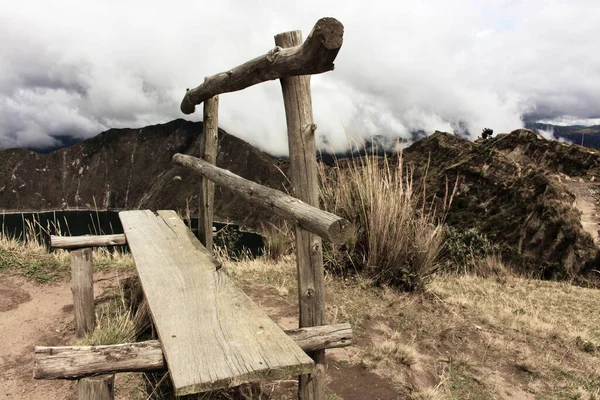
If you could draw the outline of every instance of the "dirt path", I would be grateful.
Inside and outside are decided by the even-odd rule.
[[[47,400],[74,398],[76,392],[75,383],[70,381],[33,380],[33,349],[35,345],[63,345],[72,343],[75,339],[74,333],[72,295],[69,282],[63,282],[52,284],[39,285],[18,276],[0,275],[0,372],[0,399]],[[108,286],[115,285],[120,277],[114,273],[105,273],[95,276],[96,298],[100,297]]]
[[[576,196],[575,207],[581,211],[581,221],[583,229],[591,235],[596,245],[600,245],[599,231],[600,229],[600,216],[598,206],[600,187],[599,183],[590,182],[568,181],[565,183]]]

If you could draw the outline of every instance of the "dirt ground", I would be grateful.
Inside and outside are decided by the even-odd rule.
[[[74,331],[72,296],[69,282],[39,285],[20,277],[0,274],[0,337],[5,339],[0,342],[0,368],[3,372],[0,376],[0,399],[47,400],[75,399],[76,382],[60,380],[33,380],[33,350],[35,345],[55,346],[72,344],[76,339]],[[328,392],[347,400],[357,399],[390,400],[399,399],[397,392],[388,382],[375,374],[350,362],[357,352],[353,347],[328,350]],[[284,329],[297,328],[297,309],[289,304],[283,303],[275,290],[254,290],[245,287],[248,294]],[[94,288],[97,301],[101,301],[103,292],[124,277],[123,273],[107,272],[96,275]],[[279,393],[286,398],[294,398],[295,388],[293,382],[290,388],[281,387]]]
[[[39,285],[21,277],[0,274],[0,356],[0,399],[48,400],[73,398],[76,392],[75,382],[61,380],[55,381],[33,379],[33,350],[36,345],[54,346],[72,344],[76,339],[74,334],[73,305],[69,282]],[[116,284],[123,273],[108,272],[95,275],[95,296],[100,302],[105,289]]]
[[[583,229],[591,235],[597,245],[600,245],[599,231],[600,229],[600,215],[598,207],[600,188],[600,184],[592,182],[581,182],[577,180],[567,180],[565,182],[569,188],[576,196],[575,206],[581,213],[581,221]]]

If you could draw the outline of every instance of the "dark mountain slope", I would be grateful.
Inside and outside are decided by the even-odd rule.
[[[202,128],[202,122],[194,123],[179,119],[168,123],[137,129],[112,129],[93,138],[47,154],[42,154],[20,149],[0,150],[0,210],[10,211],[52,209],[96,208],[101,209],[177,209],[184,210],[188,206],[195,215],[198,200],[197,195],[200,177],[170,163],[172,156],[178,152],[197,156]],[[282,189],[283,176],[276,166],[278,162],[246,143],[220,130],[217,165],[242,176],[268,186]],[[251,225],[261,216],[250,211],[248,206],[229,191],[216,187],[216,219],[224,221],[244,221]]]
[[[565,277],[598,268],[596,258],[598,248],[591,234],[600,227],[596,222],[586,221],[586,230],[581,222],[580,192],[595,193],[599,191],[600,157],[599,152],[580,146],[548,141],[528,130],[519,130],[474,143],[453,134],[437,132],[405,149],[403,155],[405,164],[414,166],[416,179],[421,180],[428,165],[427,183],[428,195],[444,196],[447,182],[452,184],[458,175],[458,189],[447,222],[462,233],[474,227],[502,247],[503,251],[521,270],[549,277]],[[132,209],[136,208],[189,210],[195,215],[200,177],[172,164],[171,159],[176,152],[197,155],[202,124],[178,120],[165,124],[136,129],[112,129],[93,138],[47,154],[40,154],[25,150],[0,150],[0,210],[33,210],[71,208]],[[273,159],[248,144],[220,130],[217,165],[256,182],[284,190],[286,161]],[[217,220],[234,222],[256,229],[258,221],[273,218],[271,214],[251,206],[224,189],[216,187],[215,215]],[[594,195],[588,214],[594,217],[597,197]]]

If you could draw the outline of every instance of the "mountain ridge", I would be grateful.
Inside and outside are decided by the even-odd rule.
[[[588,221],[584,230],[581,210],[577,208],[578,191],[594,192],[591,211],[597,211],[600,176],[600,152],[577,145],[548,140],[530,130],[521,129],[508,133],[473,142],[450,133],[437,132],[416,142],[401,152],[402,162],[413,170],[415,182],[425,182],[429,197],[443,198],[450,182],[458,181],[457,191],[446,221],[460,233],[475,229],[500,245],[502,253],[519,264],[522,272],[550,278],[564,278],[599,269],[598,244],[593,229],[600,229],[596,220]],[[170,163],[175,152],[198,156],[202,123],[179,120],[137,129],[112,129],[85,141],[45,154],[22,149],[0,150],[0,210],[13,211],[48,209],[172,209],[195,215],[198,205],[199,175]],[[287,161],[274,158],[220,129],[217,165],[250,180],[279,190],[288,191]],[[225,188],[215,186],[215,219],[222,222],[231,222],[251,230],[259,229],[261,224],[276,220],[275,214],[249,205]],[[391,154],[392,161],[399,162],[399,154]]]

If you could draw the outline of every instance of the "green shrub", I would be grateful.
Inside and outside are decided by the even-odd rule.
[[[492,241],[484,234],[476,228],[461,230],[455,227],[447,227],[442,253],[443,257],[446,262],[446,272],[467,273],[477,273],[478,266],[489,256],[500,253],[500,246]]]

